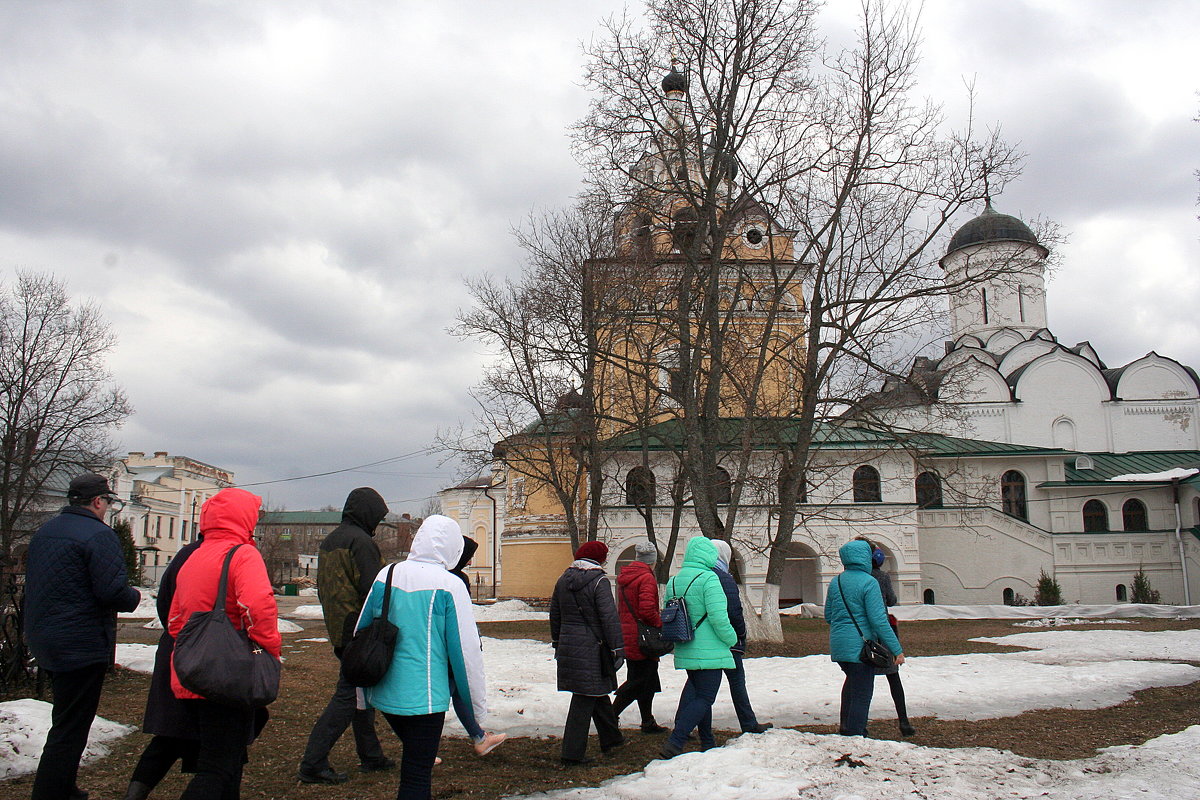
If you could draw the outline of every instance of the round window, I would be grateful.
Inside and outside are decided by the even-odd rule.
[[[744,232],[743,237],[748,244],[753,247],[761,247],[765,239],[765,234],[759,227],[750,227]]]

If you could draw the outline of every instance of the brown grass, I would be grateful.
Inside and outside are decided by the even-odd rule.
[[[1142,690],[1131,700],[1116,707],[1085,711],[1062,709],[1029,712],[1010,718],[970,722],[915,718],[918,733],[911,741],[930,747],[992,747],[1035,758],[1076,759],[1094,755],[1099,747],[1138,743],[1200,723],[1200,682],[1185,686]],[[341,787],[304,786],[296,782],[295,773],[311,724],[324,705],[333,684],[335,663],[325,644],[306,643],[288,651],[282,697],[271,707],[272,721],[252,750],[243,785],[243,798],[356,798],[378,800],[395,797],[397,773],[352,774],[351,782]],[[663,736],[627,731],[629,743],[588,767],[564,768],[558,764],[558,739],[514,738],[481,760],[459,735],[445,737],[441,754],[446,763],[435,770],[434,797],[484,799],[599,783],[615,776],[638,771],[656,757]],[[1005,635],[1023,631],[1010,622],[957,620],[901,623],[907,655],[1012,651],[1008,648],[968,641],[973,637]],[[133,765],[149,738],[140,732],[115,742],[110,756],[82,770],[79,783],[97,799],[122,797]],[[140,725],[149,676],[118,669],[106,684],[100,715],[128,724]],[[825,653],[827,632],[823,621],[786,620],[784,645],[752,647],[751,656]],[[485,637],[547,639],[545,622],[482,624]],[[1196,621],[1140,620],[1120,627],[1124,630],[1174,630],[1200,627]],[[30,776],[0,782],[0,800],[29,797]],[[347,733],[334,750],[332,762],[344,770],[356,765],[351,738]],[[120,640],[154,643],[157,633],[125,623]],[[174,772],[155,792],[153,797],[177,797],[186,779]],[[897,739],[894,721],[878,720],[872,724],[872,736]],[[389,755],[399,757],[399,746],[381,723],[379,732]],[[285,643],[322,634],[317,623],[310,622],[306,633],[284,635]],[[831,734],[833,726],[802,726],[798,730]],[[665,712],[677,698],[662,697],[657,704]],[[719,744],[737,732],[717,736]],[[450,721],[447,728],[457,732],[457,722]]]

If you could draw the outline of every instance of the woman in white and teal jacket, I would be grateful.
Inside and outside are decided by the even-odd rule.
[[[461,579],[449,572],[460,560],[464,541],[458,522],[441,515],[432,515],[423,522],[414,537],[408,559],[395,565],[390,586],[386,586],[388,566],[379,571],[356,626],[360,630],[381,613],[385,591],[391,595],[388,619],[400,629],[390,669],[381,682],[363,691],[368,704],[381,712],[403,744],[398,798],[429,798],[431,791],[431,773],[437,755],[445,714],[451,702],[451,680],[466,707],[471,708],[479,724],[487,714],[481,645],[469,594]]]

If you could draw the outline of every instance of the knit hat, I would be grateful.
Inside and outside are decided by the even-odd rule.
[[[875,567],[881,567],[886,559],[886,554],[879,548],[873,548],[872,555],[872,562]]]
[[[648,542],[640,543],[635,546],[635,560],[643,562],[649,565],[654,565],[658,559],[658,554],[656,546]]]
[[[588,541],[581,545],[574,554],[576,559],[585,559],[593,561],[599,564],[604,564],[608,554],[608,549],[607,545],[599,541]]]
[[[727,565],[730,565],[732,553],[730,545],[726,541],[718,539],[712,539],[711,541],[716,548],[718,553],[718,558]]]

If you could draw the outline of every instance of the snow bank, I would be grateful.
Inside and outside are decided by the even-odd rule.
[[[1126,603],[1128,604],[1102,605],[1022,606],[994,605],[951,606],[947,605],[906,605],[894,606],[888,609],[900,620],[987,619],[1103,618],[1141,618],[1200,619],[1200,606],[1182,606]],[[823,618],[823,606],[805,603],[780,610],[781,615],[808,618]]]
[[[547,800],[689,800],[700,797],[710,800],[842,800],[920,798],[944,800],[991,800],[1002,797],[1014,800],[1093,800],[1097,798],[1138,798],[1142,800],[1175,800],[1195,796],[1200,781],[1200,725],[1180,733],[1159,737],[1139,747],[1112,747],[1093,758],[1076,761],[1037,760],[986,748],[934,749],[903,742],[818,735],[779,730],[760,735],[745,735],[706,753],[689,753],[671,760],[651,762],[643,772],[613,779],[597,787],[562,790],[527,796]]]
[[[52,707],[49,703],[32,699],[22,699],[0,703],[0,779],[35,772],[49,728]],[[106,743],[132,732],[134,728],[116,723],[98,716],[92,725],[83,758],[83,764],[108,755],[109,749]]]

